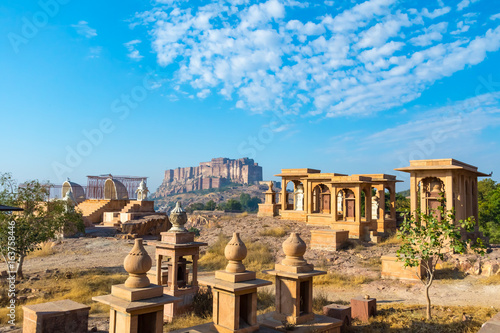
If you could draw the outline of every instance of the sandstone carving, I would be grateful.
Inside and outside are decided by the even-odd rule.
[[[143,288],[149,286],[150,282],[146,274],[152,266],[152,259],[146,251],[143,245],[143,239],[139,238],[135,240],[134,246],[130,252],[127,256],[124,261],[124,266],[125,270],[129,273],[129,277],[125,282],[125,286],[131,288]]]

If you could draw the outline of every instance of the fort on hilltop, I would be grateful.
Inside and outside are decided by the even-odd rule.
[[[262,167],[249,158],[232,159],[222,158],[214,158],[208,162],[202,162],[196,167],[188,167],[166,170],[163,182],[153,197],[160,197],[199,190],[204,190],[222,187],[230,183],[249,184],[254,184],[262,180]]]

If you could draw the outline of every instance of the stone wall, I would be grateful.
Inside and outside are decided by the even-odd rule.
[[[162,197],[168,195],[215,188],[219,188],[226,185],[230,182],[244,184],[253,184],[262,181],[262,167],[255,163],[253,159],[245,158],[238,159],[220,158],[215,158],[208,162],[202,162],[196,167],[188,167],[166,170],[163,182],[153,197]]]

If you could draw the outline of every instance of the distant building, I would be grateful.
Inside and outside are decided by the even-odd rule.
[[[245,158],[236,159],[222,158],[215,158],[208,162],[202,162],[196,167],[188,167],[166,170],[163,182],[153,197],[160,197],[168,195],[222,187],[230,183],[249,184],[255,184],[262,181],[262,167],[255,163],[253,159]]]

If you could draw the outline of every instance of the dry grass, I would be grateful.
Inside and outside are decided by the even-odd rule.
[[[222,269],[226,266],[227,262],[224,255],[224,250],[230,238],[226,236],[221,232],[218,237],[215,243],[211,245],[203,256],[199,260],[199,265],[200,269],[207,271],[213,271]]]
[[[461,307],[455,306],[451,307],[437,306],[432,308],[433,317],[429,322],[425,318],[425,307],[416,305],[390,304],[392,305],[378,305],[378,311],[377,316],[370,318],[369,323],[363,323],[359,321],[353,321],[353,325],[348,332],[364,332],[362,333],[387,332],[438,333],[468,333],[477,332],[483,323],[498,311],[498,309],[482,307],[473,307],[469,306]],[[462,321],[463,313],[472,317],[470,320]]]
[[[313,306],[313,311],[318,314],[322,314],[322,311],[323,307],[331,303],[333,303],[328,300],[328,298],[327,294],[323,291],[320,291],[313,295],[313,303],[312,308]]]
[[[260,242],[245,242],[247,245],[248,253],[246,258],[243,262],[247,270],[251,271],[260,272],[264,270],[273,268],[274,262],[274,258],[268,245]]]
[[[242,213],[237,215],[238,218],[242,218],[247,216],[250,214],[246,211]]]
[[[260,288],[257,293],[257,303],[258,315],[269,312],[275,310],[275,295],[273,290],[275,289],[268,287],[266,288]]]
[[[353,253],[359,253],[367,249],[366,248],[364,245],[363,245],[359,243],[354,243],[355,245],[353,247]]]
[[[397,245],[401,245],[402,243],[401,239],[399,238],[397,233],[395,233],[391,235],[386,239],[382,241],[383,242],[377,244],[377,246],[388,246]]]
[[[247,256],[243,263],[247,270],[259,272],[263,270],[272,268],[272,264],[274,263],[274,258],[268,246],[260,242],[252,242],[243,240],[247,247]],[[224,254],[224,250],[230,238],[221,233],[220,233],[216,241],[199,260],[200,268],[206,271],[212,271],[224,269],[227,265],[227,261]]]
[[[268,236],[280,238],[285,236],[287,234],[287,230],[285,228],[281,227],[273,227],[275,228],[270,228],[262,230],[259,234],[261,236]]]
[[[89,305],[91,308],[90,313],[101,313],[109,311],[109,307],[93,301],[91,297],[110,293],[112,285],[123,283],[127,276],[125,273],[110,272],[102,270],[88,270],[90,271],[70,272],[65,272],[35,281],[24,281],[17,285],[17,290],[21,291],[26,289],[39,290],[39,292],[28,293],[25,295],[40,295],[37,298],[23,302],[18,302],[18,306],[16,309],[16,323],[22,323],[22,305],[36,304],[65,299],[70,299],[77,302]],[[3,306],[0,310],[0,324],[6,324],[7,318],[7,309]]]
[[[500,276],[499,274],[488,277],[479,279],[478,282],[478,283],[486,285],[499,285],[500,283]]]
[[[40,244],[39,247],[28,255],[27,258],[40,257],[44,257],[55,254],[54,248],[53,250],[52,246],[52,241],[48,241]]]
[[[435,277],[436,280],[440,280],[443,283],[453,283],[455,279],[456,280],[465,278],[467,274],[461,271],[450,263],[446,262],[441,262],[436,266]]]
[[[345,275],[333,272],[329,272],[325,275],[321,275],[314,278],[314,285],[332,285],[338,287],[342,287],[357,286],[362,284],[371,282],[373,280],[365,276],[359,275],[355,276]]]
[[[164,332],[168,332],[189,327],[195,326],[207,323],[212,321],[212,317],[204,318],[199,317],[191,313],[192,314],[188,314],[181,316],[176,317],[172,322],[164,325]]]
[[[373,270],[380,271],[381,269],[381,258],[379,257],[372,257],[370,258],[364,259],[360,261],[361,266],[366,268],[370,268]]]

